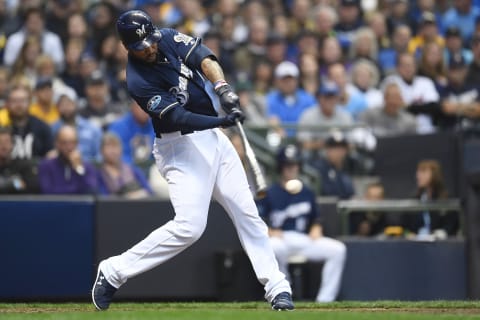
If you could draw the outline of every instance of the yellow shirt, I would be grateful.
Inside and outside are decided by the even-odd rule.
[[[1,110],[0,108],[0,126],[7,126],[11,125],[11,121],[9,115],[9,114],[6,108],[2,108]]]
[[[418,54],[422,49],[425,43],[425,39],[420,36],[416,36],[410,40],[408,44],[408,52],[415,54]],[[443,48],[445,45],[445,40],[441,36],[437,36],[434,41],[441,47]]]
[[[38,103],[33,103],[30,105],[29,112],[30,114],[36,117],[50,125],[51,125],[58,121],[59,119],[59,113],[57,108],[55,104],[50,106],[48,111],[46,112],[42,109]]]

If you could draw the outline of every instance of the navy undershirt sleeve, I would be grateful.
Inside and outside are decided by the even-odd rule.
[[[193,113],[180,106],[178,106],[169,111],[164,117],[164,119],[172,123],[181,130],[202,130],[219,127],[224,124],[224,118],[204,115]]]

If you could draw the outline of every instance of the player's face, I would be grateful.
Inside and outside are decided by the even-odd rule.
[[[158,47],[157,43],[153,43],[152,45],[142,50],[130,50],[130,53],[136,58],[142,60],[146,62],[151,63],[155,62],[157,54]]]

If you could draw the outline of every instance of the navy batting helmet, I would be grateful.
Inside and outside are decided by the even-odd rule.
[[[161,38],[161,34],[158,29],[155,28],[149,16],[144,12],[140,10],[131,10],[122,14],[118,19],[116,25],[119,36],[122,42],[127,49],[136,50],[142,50],[150,46],[155,42],[158,42]]]
[[[302,159],[300,150],[299,149],[296,145],[292,144],[289,144],[281,148],[277,154],[277,168],[279,172],[281,171],[282,167],[288,164],[301,164]]]

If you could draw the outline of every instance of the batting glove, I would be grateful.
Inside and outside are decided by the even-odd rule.
[[[235,108],[240,110],[239,98],[237,94],[233,92],[232,87],[224,80],[220,80],[214,83],[214,89],[216,93],[219,97],[220,103],[224,111],[229,115]]]
[[[245,117],[242,111],[236,108],[233,108],[231,112],[226,116],[223,119],[222,127],[226,128],[229,127],[236,125],[237,120],[238,121],[242,123],[245,119]]]

